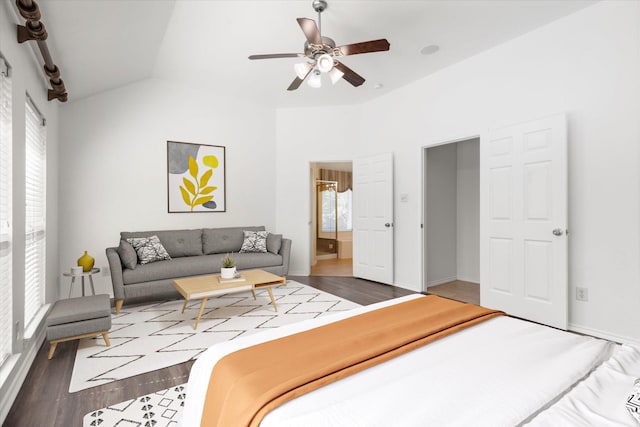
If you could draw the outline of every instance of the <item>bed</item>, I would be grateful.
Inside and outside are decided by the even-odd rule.
[[[534,426],[589,425],[638,425],[624,405],[635,381],[640,375],[640,352],[635,348],[566,332],[505,316],[499,316],[475,325],[302,395],[271,410],[261,421],[260,426],[417,426],[436,425],[459,426],[511,426],[528,424]],[[239,350],[394,305],[425,296],[412,295],[286,326],[215,345],[202,354],[193,365],[188,382],[188,393],[182,420],[183,426],[200,426],[212,370],[223,357]]]

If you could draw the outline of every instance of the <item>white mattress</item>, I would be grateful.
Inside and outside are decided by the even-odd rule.
[[[638,427],[639,425],[625,407],[626,400],[633,390],[634,381],[640,377],[640,350],[626,345],[616,346],[612,356],[594,371],[591,375],[581,382],[548,409],[543,411],[527,425],[532,427],[583,426],[597,426],[601,427],[618,426],[628,426]]]
[[[459,426],[513,426],[523,422],[571,387],[609,356],[611,345],[605,341],[565,332],[504,316],[489,320],[285,403],[268,414],[261,423],[262,427],[310,426],[415,426],[436,425]],[[340,319],[421,296],[413,295],[287,326],[212,346],[197,359],[191,370],[182,426],[199,426],[204,399],[211,371],[216,361],[226,354],[244,347],[322,325]]]

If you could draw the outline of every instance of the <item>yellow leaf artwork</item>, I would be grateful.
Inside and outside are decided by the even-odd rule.
[[[219,146],[168,141],[167,146],[168,192],[169,212],[225,212],[226,191],[225,178],[226,173],[225,160],[225,147]]]
[[[197,163],[193,156],[189,156],[189,174],[193,177],[193,181],[186,177],[183,177],[183,181],[184,187],[180,186],[181,193],[184,201],[189,207],[192,212],[196,206],[204,204],[211,201],[214,197],[213,195],[207,196],[205,195],[212,193],[218,187],[206,186],[213,174],[213,169],[208,169],[198,178],[198,174],[199,168]],[[210,159],[215,159],[216,168],[218,164],[215,156],[205,156],[203,162],[208,166],[215,163]]]

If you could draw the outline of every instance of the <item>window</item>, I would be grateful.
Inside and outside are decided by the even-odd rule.
[[[337,227],[338,231],[352,231],[352,191],[349,189],[343,192],[338,192],[336,197],[336,193],[334,189],[329,189],[321,192],[322,213],[321,222],[321,228],[322,232],[336,232],[336,214],[337,216]]]
[[[352,231],[352,190],[348,189],[343,192],[339,192],[337,195],[337,200],[338,208],[337,206],[338,220],[338,231]]]
[[[337,192],[337,182],[321,182],[318,186],[319,220],[319,238],[335,238],[336,226],[338,231],[352,231],[352,190],[348,189],[342,192]],[[326,233],[333,233],[332,237]]]
[[[336,231],[336,193],[334,185],[324,184],[324,188],[321,192],[321,216],[320,220],[321,224],[321,231],[325,233]]]
[[[25,222],[25,313],[24,324],[26,328],[44,304],[46,233],[45,225],[46,189],[46,132],[43,118],[31,100],[27,97],[25,118],[26,128],[25,155],[26,159],[25,188],[26,207]]]
[[[11,353],[12,349],[12,258],[11,231],[12,215],[12,100],[11,81],[9,77],[9,69],[3,58],[0,56],[0,296],[0,366]]]

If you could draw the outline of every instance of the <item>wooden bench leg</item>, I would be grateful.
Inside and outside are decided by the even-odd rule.
[[[96,332],[79,335],[70,337],[62,338],[50,341],[50,347],[48,355],[49,360],[52,358],[58,343],[70,341],[78,339],[96,337],[101,334],[107,346],[110,346],[110,340],[108,335],[108,331],[104,331],[102,332]]]
[[[57,344],[57,342],[51,342],[50,344],[50,348],[48,354],[48,360],[51,360],[54,354]]]
[[[120,314],[121,309],[123,305],[124,300],[122,299],[117,299],[115,303],[115,314]]]

